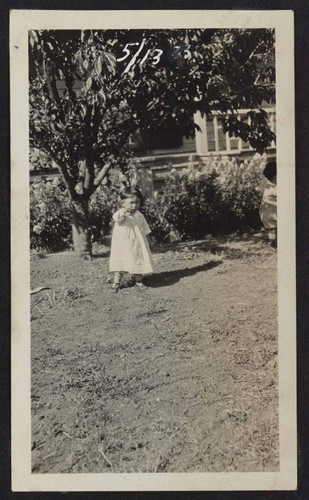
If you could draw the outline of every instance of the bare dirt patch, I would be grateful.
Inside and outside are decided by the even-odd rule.
[[[32,472],[42,473],[95,472],[168,472],[265,471],[278,470],[278,409],[276,252],[265,243],[259,233],[226,239],[208,238],[202,241],[170,245],[158,249],[155,255],[156,273],[145,280],[149,287],[142,291],[135,288],[122,289],[118,294],[112,294],[106,280],[108,272],[108,249],[100,248],[92,261],[80,261],[71,252],[42,256],[32,256],[32,287],[49,286],[50,288],[31,297],[32,333]]]

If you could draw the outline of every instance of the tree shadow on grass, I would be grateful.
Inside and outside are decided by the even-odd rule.
[[[171,271],[167,271],[151,275],[145,278],[145,284],[150,288],[154,288],[168,286],[172,285],[178,282],[182,278],[192,276],[200,272],[207,271],[221,264],[222,260],[212,261],[192,268],[180,269]]]

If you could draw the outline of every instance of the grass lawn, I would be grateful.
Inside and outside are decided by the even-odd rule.
[[[51,288],[31,296],[32,336],[31,340],[32,372],[32,465],[34,473],[162,472],[274,471],[279,469],[278,432],[277,314],[277,254],[258,233],[218,240],[210,237],[202,241],[173,244],[158,248],[155,254],[156,273],[146,278],[147,290],[129,288],[112,295],[108,281],[108,248],[97,248],[93,261],[79,260],[72,252],[32,256],[32,288],[47,286]]]

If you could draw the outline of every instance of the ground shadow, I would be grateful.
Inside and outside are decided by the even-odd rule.
[[[207,271],[221,264],[222,262],[221,260],[209,262],[192,268],[181,269],[154,274],[145,278],[145,283],[148,287],[153,288],[168,286],[172,285],[178,282],[182,278],[192,276],[198,273],[203,271]]]
[[[212,255],[219,256],[224,253],[224,259],[239,259],[249,254],[246,250],[238,249],[226,246],[223,245],[230,242],[226,240],[221,239],[217,242],[211,241],[204,241],[184,242],[180,243],[170,244],[165,248],[160,247],[160,248],[155,250],[153,253],[164,254],[170,252],[181,252],[181,254],[185,256],[187,252],[188,253],[202,254],[205,253],[211,253]]]
[[[110,251],[108,250],[109,251],[99,252],[92,255],[92,259],[96,259],[109,257],[110,255]]]
[[[224,253],[224,259],[229,259],[231,260],[246,257],[257,254],[257,247],[251,247],[247,245],[242,248],[236,248],[230,245],[241,243],[252,243],[253,245],[262,244],[267,244],[267,235],[262,231],[257,233],[251,232],[241,234],[225,235],[219,235],[207,237],[203,240],[180,242],[170,243],[168,247],[164,251],[161,247],[157,252],[164,253],[170,251],[179,251],[185,254],[186,252],[203,253],[210,253],[219,256]]]

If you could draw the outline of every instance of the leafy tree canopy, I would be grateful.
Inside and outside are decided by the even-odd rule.
[[[192,115],[198,110],[207,115],[214,111],[224,114],[224,130],[243,139],[260,152],[275,138],[267,126],[267,114],[260,108],[264,102],[274,102],[274,76],[273,65],[268,65],[273,59],[274,33],[270,30],[261,29],[249,30],[108,30],[78,32],[74,31],[30,31],[31,58],[30,63],[30,132],[31,144],[51,155],[64,170],[67,183],[75,185],[86,164],[89,178],[84,188],[93,191],[96,175],[109,159],[114,156],[120,167],[125,168],[128,138],[136,130],[141,131],[146,143],[148,131],[158,128],[177,128],[185,136],[193,136],[196,128]],[[250,123],[236,115],[239,108],[249,108]],[[133,63],[134,55],[141,49]]]

